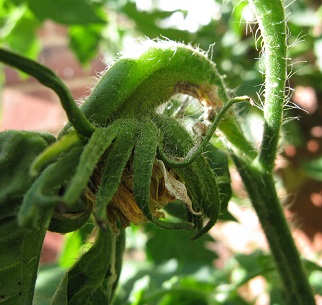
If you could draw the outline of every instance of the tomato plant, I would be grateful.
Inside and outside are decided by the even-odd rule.
[[[201,50],[167,40],[148,40],[140,44],[134,52],[125,53],[106,71],[82,106],[78,108],[66,86],[52,71],[36,62],[6,50],[0,49],[0,60],[34,77],[41,83],[56,92],[70,121],[57,138],[45,133],[6,131],[1,134],[2,193],[0,198],[2,239],[1,245],[5,252],[0,271],[7,282],[0,285],[0,301],[6,304],[32,304],[41,248],[46,230],[64,233],[80,230],[88,223],[93,223],[93,245],[64,275],[52,299],[52,304],[109,304],[113,302],[120,275],[124,248],[125,228],[132,223],[136,225],[148,221],[163,229],[172,230],[198,230],[191,239],[198,239],[212,228],[221,213],[225,212],[230,196],[230,180],[226,179],[228,170],[227,153],[222,158],[222,151],[208,145],[217,127],[229,145],[229,155],[238,169],[265,233],[284,287],[284,296],[286,304],[315,304],[314,297],[277,196],[273,173],[286,98],[287,62],[286,24],[283,3],[277,0],[266,3],[251,0],[250,4],[256,15],[265,50],[265,63],[264,130],[259,150],[244,136],[233,104],[252,101],[248,96],[235,97],[228,90],[214,63]],[[206,109],[203,122],[197,122],[190,134],[176,117],[169,115],[162,106],[167,102],[174,103],[171,98],[178,93],[192,96]],[[184,213],[172,220],[170,206],[177,210],[184,206]],[[217,168],[211,168],[211,163],[220,160]],[[206,150],[212,151],[206,157]]]

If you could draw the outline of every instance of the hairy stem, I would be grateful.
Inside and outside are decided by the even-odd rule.
[[[296,247],[282,209],[276,190],[272,172],[274,165],[282,120],[285,95],[286,67],[286,25],[283,4],[281,0],[264,1],[260,0],[248,0],[253,8],[262,34],[265,52],[265,67],[266,71],[265,82],[264,131],[260,152],[257,162],[250,163],[237,156],[232,156],[242,178],[268,241],[273,256],[284,286],[284,294],[287,305],[314,305],[315,301]]]
[[[280,274],[284,287],[284,293],[287,305],[315,305],[314,297],[293,239],[286,220],[284,216],[282,207],[277,196],[273,176],[256,167],[248,165],[236,156],[232,156],[242,178],[253,205],[258,216],[267,239],[278,270]]]
[[[265,68],[266,72],[265,77],[265,93],[264,116],[264,131],[259,158],[261,165],[269,171],[273,169],[276,154],[283,114],[283,107],[285,99],[285,84],[287,73],[286,53],[287,49],[286,38],[286,25],[283,4],[281,0],[268,1],[256,0],[248,0],[255,13],[261,32],[264,44]]]

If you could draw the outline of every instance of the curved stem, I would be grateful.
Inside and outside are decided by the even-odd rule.
[[[79,134],[86,137],[90,137],[94,130],[94,126],[88,121],[84,115],[80,110],[76,104],[71,94],[66,86],[54,72],[48,68],[34,61],[19,55],[3,49],[0,49],[0,61],[5,63],[26,73],[32,76],[37,79],[40,83],[47,87],[52,89],[56,93],[60,99],[62,106],[66,112],[69,120]]]

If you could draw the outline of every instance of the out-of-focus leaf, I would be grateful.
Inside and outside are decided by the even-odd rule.
[[[303,163],[303,168],[305,172],[310,178],[320,181],[322,181],[322,158],[318,158],[311,161],[307,161]]]
[[[63,248],[60,253],[59,260],[59,266],[63,268],[70,268],[75,262],[79,256],[82,248],[82,246],[84,246],[87,241],[88,237],[91,233],[93,231],[94,225],[89,222],[80,229],[74,232],[69,233],[65,235],[65,240]]]
[[[310,274],[309,279],[309,281],[313,290],[316,294],[322,295],[322,271],[314,271]]]
[[[233,221],[238,222],[238,220],[227,210],[223,211],[220,214],[218,219],[222,221]]]
[[[209,304],[207,300],[207,295],[202,293],[198,291],[194,291],[193,289],[186,290],[181,288],[182,289],[173,289],[169,290],[167,294],[156,304],[161,305],[171,305],[175,304],[184,305],[207,305]]]
[[[314,54],[315,52],[317,66],[318,66],[320,71],[322,72],[322,38],[318,39],[316,39],[314,43]]]
[[[82,244],[81,236],[79,232],[77,230],[76,232],[72,232],[65,235],[65,239],[64,246],[60,254],[59,261],[59,265],[64,268],[68,268],[72,266],[74,264],[78,257],[80,253],[80,248]]]
[[[309,260],[304,259],[303,262],[304,265],[307,272],[310,273],[316,271],[322,272],[322,266],[320,266],[314,262]]]
[[[156,263],[161,263],[171,259],[176,259],[178,263],[183,265],[186,264],[196,265],[201,264],[207,265],[212,264],[213,260],[218,257],[216,253],[207,249],[205,243],[213,240],[208,234],[195,241],[191,242],[191,232],[183,231],[178,231],[162,230],[151,225],[146,225],[147,232],[150,236],[149,240],[147,241],[146,248],[149,258]]]
[[[304,266],[309,275],[309,281],[313,290],[316,294],[322,295],[322,266],[317,265],[315,262],[307,260],[303,260]]]
[[[35,33],[40,24],[39,22],[28,9],[25,4],[15,6],[14,4],[3,1],[5,0],[0,0],[0,42],[9,45],[10,48],[17,52],[29,57],[34,58],[38,55],[39,47],[37,36]]]
[[[41,305],[50,305],[50,300],[56,289],[65,271],[65,269],[61,267],[56,264],[51,264],[49,265],[44,265],[40,267],[38,274],[35,291],[35,295],[34,304]]]
[[[269,272],[274,271],[276,272],[276,268],[273,259],[271,255],[265,254],[262,251],[258,250],[249,255],[239,254],[235,255],[235,258],[238,262],[242,270],[234,270],[242,275],[237,277],[237,287],[242,285],[251,279],[259,275],[264,275]]]
[[[8,0],[11,2],[15,4],[15,5],[19,5],[25,3],[25,0]]]
[[[83,0],[48,0],[44,1],[34,0],[28,0],[29,7],[36,16],[41,20],[49,18],[56,22],[67,25],[72,25],[79,24],[86,25],[96,23],[105,23],[105,20],[98,14],[97,9],[94,5],[87,1]]]
[[[34,34],[40,25],[40,22],[36,19],[34,17],[30,12],[31,11],[26,10],[22,16],[18,19],[6,39],[12,50],[14,50],[24,55],[29,57],[34,58],[38,55],[40,48],[39,42],[37,37],[38,36]]]
[[[128,1],[121,9],[121,12],[131,19],[135,21],[136,25],[136,29],[143,34],[151,38],[155,38],[161,35],[170,39],[182,41],[188,43],[193,40],[194,35],[188,32],[172,28],[163,28],[158,25],[158,21],[166,17],[171,16],[173,12],[157,11],[153,12],[143,11],[138,11],[136,8],[136,4]]]
[[[301,132],[301,126],[299,121],[294,119],[293,120],[292,114],[288,117],[286,113],[284,120],[284,121],[288,123],[282,125],[283,137],[283,139],[284,143],[291,144],[296,147],[300,147],[304,145],[305,143],[304,138]]]
[[[86,64],[98,54],[98,45],[100,41],[101,37],[101,33],[104,25],[89,25],[85,27],[77,25],[69,27],[70,45],[76,55],[78,59],[82,64]]]
[[[240,1],[234,7],[234,11],[233,9],[232,14],[230,20],[230,27],[236,35],[240,38],[242,37],[244,31],[244,27],[242,24],[242,14],[244,10],[248,3]]]

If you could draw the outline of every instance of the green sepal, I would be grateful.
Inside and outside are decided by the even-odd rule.
[[[80,138],[79,136],[74,129],[70,129],[69,132],[56,142],[53,144],[47,147],[33,162],[30,169],[31,175],[37,175],[44,167],[57,158],[61,154],[65,151],[69,150],[74,146],[80,143]]]
[[[219,189],[220,193],[221,208],[221,212],[225,212],[227,209],[228,203],[231,198],[232,193],[231,184],[230,174],[227,153],[211,144],[208,144],[203,155],[204,155],[209,165],[215,174],[216,176]]]
[[[77,209],[73,206],[70,210],[68,209],[64,211],[60,211],[59,209],[54,210],[49,224],[48,230],[54,232],[63,234],[75,231],[79,229],[85,225],[91,215],[92,211],[92,205],[87,203],[87,199],[83,197],[79,199],[82,200],[81,209]]]
[[[144,215],[151,221],[160,227],[166,229],[178,230],[191,229],[194,227],[192,223],[174,223],[162,221],[153,216],[150,209],[150,189],[153,166],[155,160],[158,141],[158,131],[156,125],[151,120],[147,119],[140,124],[140,134],[134,152],[133,168],[134,176],[134,194],[135,200]]]
[[[151,213],[149,200],[150,196],[150,188],[153,166],[156,154],[157,144],[157,131],[156,126],[152,123],[147,120],[140,125],[140,132],[138,140],[134,151],[133,170],[134,180],[133,178],[134,197],[138,206],[144,214],[149,220],[154,221],[154,218]]]
[[[246,96],[240,96],[242,97],[237,97],[229,100],[216,115],[214,120],[208,128],[206,134],[202,137],[202,141],[197,145],[193,147],[193,152],[189,151],[187,156],[186,156],[180,160],[174,160],[168,157],[163,151],[162,146],[159,149],[159,154],[162,160],[166,166],[171,167],[184,167],[189,164],[190,164],[201,154],[205,151],[205,149],[217,128],[220,123],[223,119],[225,115],[228,111],[234,104],[250,100],[250,98]]]
[[[62,197],[58,195],[58,191],[69,181],[74,173],[76,167],[83,147],[76,147],[67,153],[45,169],[33,184],[24,197],[23,203],[19,211],[18,218],[20,225],[31,228],[36,226],[38,220],[44,211],[53,210],[55,205],[62,203]]]
[[[179,176],[185,184],[189,196],[192,202],[192,206],[196,213],[197,212],[201,211],[203,215],[209,218],[208,223],[202,228],[201,216],[197,215],[189,215],[199,230],[199,232],[192,238],[195,239],[206,233],[215,223],[219,214],[221,204],[219,190],[217,182],[217,177],[210,167],[206,159],[203,155],[200,155],[194,162],[182,168],[172,168],[173,171],[179,175]],[[175,119],[164,116],[157,115],[154,116],[154,120],[160,129],[162,129],[163,137],[162,149],[169,155],[179,158],[184,157],[190,149],[194,146],[194,142],[189,134],[184,127],[179,124]]]
[[[64,195],[64,203],[68,206],[72,206],[78,199],[81,195],[89,181],[91,176],[92,175],[97,164],[104,153],[111,144],[116,137],[119,129],[119,125],[115,123],[109,127],[105,128],[96,128],[85,147],[81,155],[79,164],[78,164],[76,172],[73,178]]]
[[[94,213],[97,221],[100,222],[106,218],[106,210],[107,206],[112,199],[121,181],[122,174],[127,163],[130,157],[132,151],[134,147],[137,135],[137,124],[135,120],[129,120],[125,126],[124,124],[124,129],[120,130],[118,136],[112,145],[104,161],[104,165],[102,173],[102,180],[96,197]]]

